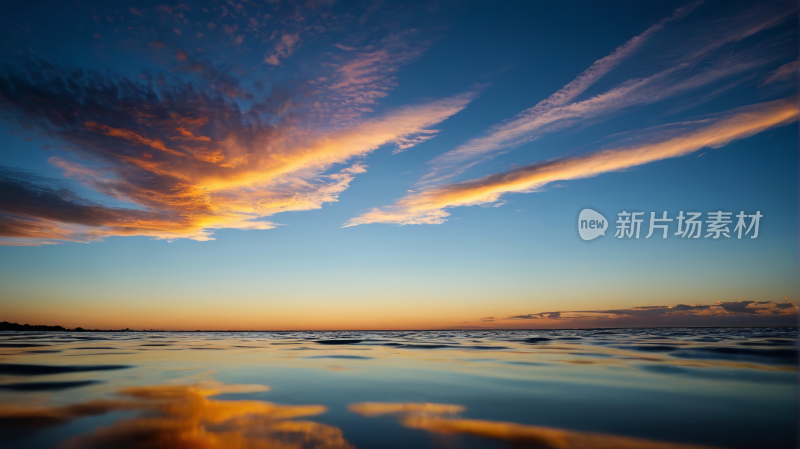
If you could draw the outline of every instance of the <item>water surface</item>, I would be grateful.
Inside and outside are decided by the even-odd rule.
[[[318,332],[188,333],[152,332],[108,333],[81,332],[0,333],[0,440],[6,448],[62,447],[69,448],[129,447],[442,448],[538,447],[543,448],[797,448],[798,427],[797,328],[673,329],[531,331]]]

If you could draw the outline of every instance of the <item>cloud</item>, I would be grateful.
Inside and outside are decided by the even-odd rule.
[[[461,110],[478,94],[474,92],[394,109],[353,123],[324,129],[300,113],[285,114],[285,107],[275,96],[254,101],[251,108],[243,111],[237,103],[219,95],[217,89],[157,75],[145,76],[140,83],[105,72],[87,71],[36,60],[23,67],[10,67],[0,77],[0,114],[61,143],[64,155],[51,158],[50,163],[63,169],[67,177],[130,207],[110,207],[87,200],[67,185],[8,168],[0,170],[4,194],[0,200],[3,236],[87,241],[113,235],[141,235],[164,239],[185,238],[209,240],[215,229],[270,229],[276,225],[262,218],[281,212],[316,209],[336,198],[366,166],[358,163],[338,168],[385,145],[403,146],[436,133],[430,128]]]
[[[411,33],[396,32],[385,37],[375,44],[367,46],[360,50],[354,47],[348,47],[337,44],[337,47],[348,52],[343,55],[336,55],[336,59],[326,65],[333,71],[315,80],[311,84],[322,97],[311,104],[311,108],[315,113],[327,116],[328,120],[336,123],[353,121],[366,113],[373,112],[372,107],[382,98],[386,97],[396,85],[396,75],[400,68],[414,60],[423,53],[427,46],[427,42],[412,42]],[[425,135],[408,144],[414,144],[426,140]],[[333,110],[336,114],[328,113]]]
[[[692,39],[692,47],[686,46],[685,37],[680,33],[674,33],[672,47],[667,54],[681,54],[675,49],[683,46],[687,52],[679,57],[659,56],[672,62],[671,66],[644,78],[631,78],[600,94],[577,102],[577,98],[596,82],[638,51],[669,23],[685,18],[699,3],[693,3],[676,11],[671,15],[619,47],[609,55],[597,61],[571,82],[545,100],[507,120],[492,127],[482,137],[477,137],[431,160],[432,170],[422,177],[419,184],[437,183],[462,173],[473,166],[551,133],[611,118],[613,114],[624,109],[658,102],[750,71],[785,55],[770,48],[770,44],[755,45],[748,50],[735,52],[717,52],[721,48],[780,23],[790,16],[795,9],[772,5],[735,18],[709,24],[704,22],[693,25],[703,33]],[[717,95],[746,81],[745,77],[713,93]],[[712,96],[705,96],[702,101],[707,101]]]
[[[797,81],[798,75],[800,71],[800,61],[794,61],[781,66],[770,74],[761,84],[762,86],[782,81],[791,80]]]
[[[756,301],[740,301],[736,302],[727,302],[721,303],[718,305],[727,312],[736,313],[741,313],[754,314],[758,313],[760,309],[753,307],[748,308],[748,306],[752,304],[756,304]]]
[[[745,138],[774,127],[788,124],[797,120],[798,109],[796,96],[732,110],[725,113],[692,122],[677,123],[627,136],[624,145],[579,156],[536,163],[469,181],[424,189],[400,199],[395,205],[382,208],[375,208],[347,222],[345,227],[371,223],[423,224],[440,224],[451,214],[445,210],[453,207],[478,205],[496,202],[502,195],[513,192],[524,193],[533,192],[551,182],[592,177],[605,173],[614,172],[668,158],[680,157],[704,148],[719,148],[733,141]]]
[[[359,26],[363,26],[370,14],[380,9],[383,4],[383,0],[377,0],[372,3],[361,16],[359,19]]]
[[[710,310],[711,306],[705,305],[686,305],[680,304],[673,307],[663,306],[656,306],[638,307],[627,309],[606,310],[598,311],[589,311],[575,312],[578,313],[608,314],[610,315],[621,316],[650,316],[667,315],[684,312],[691,313],[698,311]]]
[[[515,315],[508,318],[512,319],[538,319],[543,318],[542,314],[525,314],[523,315]]]
[[[504,318],[492,317],[490,321],[482,317],[478,322],[492,322],[492,328],[513,328],[517,327],[552,328],[640,327],[721,326],[738,325],[768,326],[795,325],[798,318],[797,304],[791,302],[777,303],[773,301],[747,301],[721,302],[709,305],[695,304],[691,305],[681,304],[673,306],[648,306],[619,309],[588,310],[549,312],[511,315]],[[520,324],[521,319],[526,324]]]
[[[175,57],[179,65],[170,71],[174,74],[197,77],[198,79],[206,82],[207,88],[217,92],[232,99],[240,98],[238,99],[255,100],[254,94],[243,89],[238,78],[234,76],[224,67],[220,68],[207,59],[198,59],[186,52],[185,50],[178,48],[175,52]],[[156,76],[155,82],[162,85],[166,84],[166,78]],[[150,78],[146,74],[144,78]]]
[[[0,242],[0,246],[30,246],[37,247],[45,245],[55,245],[61,243],[53,242],[35,242],[29,241],[17,242],[3,241],[5,242]]]
[[[282,59],[289,57],[294,51],[296,46],[300,40],[299,34],[297,33],[292,34],[284,32],[274,47],[273,51],[264,57],[264,63],[274,66],[280,65]]]
[[[513,315],[505,319],[522,320],[545,319],[557,319],[561,316],[561,312],[541,312],[543,313],[531,314],[527,314]],[[501,320],[500,318],[495,320]]]
[[[704,305],[689,305],[677,304],[673,309],[677,311],[681,311],[700,310],[710,309],[710,306]],[[764,303],[768,303],[770,302],[766,302]]]

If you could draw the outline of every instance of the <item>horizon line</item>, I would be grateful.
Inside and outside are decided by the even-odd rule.
[[[762,325],[740,326],[642,326],[620,327],[564,328],[449,328],[417,329],[301,329],[279,330],[256,330],[252,329],[242,330],[194,330],[138,329],[84,329],[80,327],[70,329],[57,325],[35,325],[4,322],[2,324],[23,327],[46,327],[55,328],[60,327],[64,330],[57,329],[41,330],[32,329],[29,331],[46,332],[213,332],[222,333],[245,332],[270,332],[277,333],[300,332],[409,332],[432,331],[543,331],[570,330],[617,330],[640,329],[677,329],[681,328],[704,329],[737,328],[800,328],[800,322],[796,325],[788,325],[768,326]],[[0,329],[0,332],[24,332],[27,330]]]

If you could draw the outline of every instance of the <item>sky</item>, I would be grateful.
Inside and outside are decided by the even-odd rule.
[[[0,321],[73,327],[186,330],[413,329],[796,325],[798,288],[798,9],[792,1],[535,2],[245,1],[202,2],[4,2],[0,9]],[[577,226],[583,209],[595,211],[607,222],[604,235],[584,241]],[[639,233],[622,222],[626,217],[641,220]],[[701,226],[697,234],[683,223],[691,217]]]

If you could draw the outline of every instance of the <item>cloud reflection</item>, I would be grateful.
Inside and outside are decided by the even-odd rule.
[[[440,434],[467,434],[506,442],[527,447],[568,449],[572,448],[593,449],[709,449],[711,447],[690,444],[663,442],[651,440],[595,433],[582,432],[546,427],[506,422],[442,417],[442,415],[454,415],[467,409],[463,406],[452,404],[414,403],[381,403],[369,402],[348,405],[348,409],[365,417],[373,417],[386,414],[396,415],[401,425],[407,428],[424,430]]]
[[[112,400],[98,400],[65,406],[43,407],[26,407],[7,404],[0,407],[0,425],[18,427],[22,425],[37,427],[63,423],[78,418],[125,410],[135,410],[145,412],[136,418],[118,421],[109,426],[96,429],[91,433],[77,436],[64,443],[64,448],[234,448],[352,448],[338,428],[320,423],[290,420],[297,417],[316,415],[326,412],[328,407],[320,405],[282,405],[256,400],[215,400],[208,397],[226,393],[238,393],[268,391],[268,387],[261,385],[233,385],[210,381],[191,385],[161,385],[126,388],[120,392],[124,399]]]

